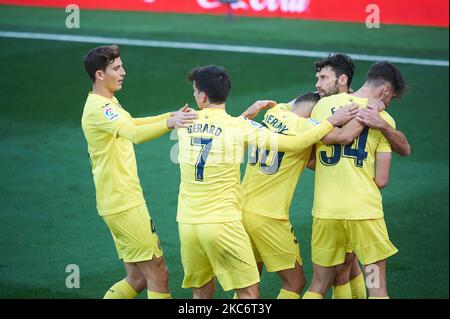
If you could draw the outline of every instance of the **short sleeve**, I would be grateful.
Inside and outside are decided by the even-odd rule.
[[[380,142],[377,147],[376,152],[388,152],[386,153],[392,152],[392,150],[391,146],[389,142],[382,133],[381,135]]]
[[[395,129],[396,129],[396,125],[395,120],[386,112],[384,111],[380,113],[380,115],[389,125]]]

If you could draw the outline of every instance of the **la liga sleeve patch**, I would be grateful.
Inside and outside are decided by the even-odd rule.
[[[114,110],[111,106],[106,106],[103,111],[104,112],[104,116],[110,121],[114,121],[118,119],[120,115],[119,113]]]

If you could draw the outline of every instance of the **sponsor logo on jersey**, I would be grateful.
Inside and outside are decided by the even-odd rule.
[[[119,113],[115,112],[113,108],[110,106],[108,106],[104,108],[104,114],[106,118],[110,121],[113,121],[119,118]]]

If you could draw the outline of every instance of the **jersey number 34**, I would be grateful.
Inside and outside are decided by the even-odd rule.
[[[327,151],[320,151],[320,160],[323,165],[330,166],[336,165],[340,161],[341,157],[352,158],[354,159],[355,165],[357,167],[363,167],[364,162],[367,158],[368,154],[365,150],[366,145],[368,137],[369,128],[367,126],[361,133],[357,141],[357,148],[352,148],[353,143],[346,145],[332,144],[334,145],[326,145],[332,148],[332,156],[327,156]]]

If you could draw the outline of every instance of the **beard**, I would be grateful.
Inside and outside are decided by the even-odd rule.
[[[339,93],[339,88],[338,81],[337,79],[333,86],[329,89],[325,91],[324,89],[323,93],[323,97],[326,97],[334,95]]]

